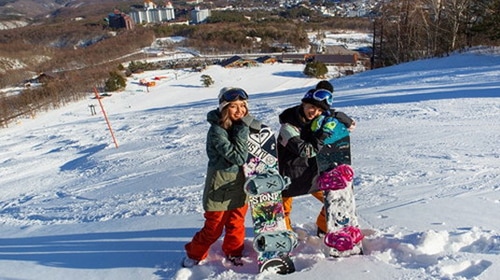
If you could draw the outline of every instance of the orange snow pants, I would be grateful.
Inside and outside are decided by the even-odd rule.
[[[283,201],[285,220],[288,229],[292,230],[291,223],[290,215],[292,210],[292,207],[293,197],[283,197]],[[324,206],[323,205],[320,212],[317,217],[316,223],[319,229],[323,231],[323,232],[327,232],[326,218],[326,214]],[[318,192],[310,193],[323,204],[324,200],[323,191],[316,191]]]
[[[203,228],[195,234],[191,242],[187,243],[185,246],[186,253],[189,258],[200,261],[206,258],[211,245],[217,241],[222,234],[225,227],[225,235],[223,239],[222,248],[223,253],[227,256],[241,256],[244,248],[245,228],[245,216],[249,206],[246,204],[242,207],[225,211],[207,211],[204,213],[205,221]]]

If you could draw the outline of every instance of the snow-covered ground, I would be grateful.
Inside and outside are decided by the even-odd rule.
[[[223,260],[219,242],[213,246],[206,264],[191,269],[180,268],[180,260],[184,255],[183,246],[203,224],[201,197],[207,160],[204,147],[207,128],[206,113],[216,107],[218,90],[225,86],[239,86],[250,92],[250,111],[274,129],[278,129],[278,114],[288,107],[298,104],[304,93],[319,81],[302,75],[302,65],[275,64],[243,69],[226,69],[213,65],[202,73],[169,70],[143,73],[130,79],[126,91],[101,99],[118,144],[116,148],[97,102],[89,91],[89,99],[18,122],[0,130],[0,279],[285,279],[473,279],[496,279],[500,273],[500,161],[500,54],[463,53],[444,58],[429,59],[371,71],[332,80],[335,87],[335,107],[356,119],[358,124],[352,136],[356,197],[361,225],[367,236],[363,242],[366,255],[340,259],[325,258],[322,242],[315,235],[314,221],[321,205],[309,195],[296,199],[292,219],[295,228],[302,236],[299,247],[292,253],[298,272],[286,276],[258,273],[251,245],[252,234],[250,216],[247,220],[246,263],[243,267],[232,267]],[[146,88],[138,84],[141,78],[150,79],[162,76],[155,87]],[[209,88],[201,87],[201,74],[211,75],[216,84]],[[91,116],[89,104],[96,106],[97,115]]]

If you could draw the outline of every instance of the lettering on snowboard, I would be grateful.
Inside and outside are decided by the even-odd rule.
[[[282,195],[278,192],[273,192],[275,193],[269,193],[261,194],[256,196],[252,196],[250,197],[250,201],[253,205],[258,204],[265,202],[272,201],[279,201],[280,199],[280,195]]]
[[[277,162],[277,158],[273,155],[268,152],[264,149],[262,149],[263,145],[271,138],[273,137],[273,133],[267,129],[263,129],[258,133],[249,135],[248,148],[248,152],[255,157],[259,159],[269,166],[274,166]],[[273,142],[271,150],[275,150],[275,145]]]

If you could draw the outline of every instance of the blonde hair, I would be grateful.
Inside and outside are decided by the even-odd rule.
[[[233,121],[231,120],[229,116],[228,109],[229,106],[224,106],[220,112],[221,115],[219,119],[219,125],[223,128],[227,130],[228,129],[233,125]],[[244,105],[245,103],[246,112],[245,117],[248,113],[248,104],[245,100]],[[229,102],[229,104],[231,103],[233,102]]]

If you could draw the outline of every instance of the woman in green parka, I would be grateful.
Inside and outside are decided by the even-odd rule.
[[[245,178],[243,167],[248,155],[248,146],[247,142],[250,127],[260,128],[260,123],[253,118],[248,112],[248,94],[241,88],[222,88],[219,95],[219,108],[211,111],[207,114],[207,120],[210,124],[206,144],[206,151],[209,159],[203,195],[203,202],[205,222],[203,228],[195,234],[191,242],[185,244],[186,256],[183,260],[182,267],[191,267],[196,265],[207,257],[210,246],[225,232],[222,249],[227,259],[237,266],[243,264],[241,258],[244,247],[245,230],[244,221],[248,208],[246,195],[243,189]]]

